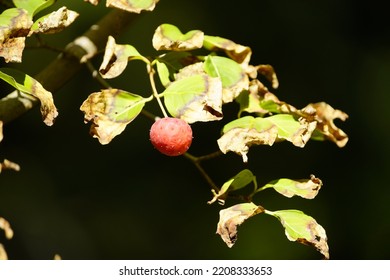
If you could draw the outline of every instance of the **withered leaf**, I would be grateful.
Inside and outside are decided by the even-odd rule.
[[[235,243],[237,239],[237,229],[244,221],[253,216],[264,212],[264,209],[260,206],[258,206],[253,203],[240,203],[242,204],[237,204],[231,207],[224,209],[219,212],[219,221],[217,227],[217,234],[219,234],[228,247],[231,248]]]
[[[176,26],[169,24],[161,24],[155,31],[152,41],[153,47],[157,50],[162,50],[185,51],[201,48],[203,44],[204,32],[197,30],[193,30],[188,32],[184,35]]]
[[[117,8],[128,12],[135,13],[140,13],[143,11],[153,11],[155,7],[155,5],[160,1],[158,0],[106,0],[106,6],[109,7]]]
[[[344,122],[348,118],[347,114],[339,110],[335,109],[328,104],[324,102],[320,102],[318,103],[310,104],[301,111],[311,111],[314,107],[315,111],[315,117],[314,117],[317,122],[317,130],[322,134],[324,138],[333,142],[337,144],[338,147],[343,147],[347,144],[348,140],[347,134],[335,125],[334,122],[335,119],[339,119]]]
[[[246,70],[249,76],[253,79],[257,78],[257,73],[259,73],[265,77],[271,84],[272,88],[276,89],[279,85],[279,83],[275,72],[273,66],[272,66],[268,64],[264,64],[255,66],[249,65],[246,69]]]
[[[223,51],[232,59],[238,63],[247,66],[250,60],[252,52],[250,47],[237,44],[231,40],[216,36],[211,36],[205,35],[204,38],[203,47],[209,50],[214,51]]]
[[[219,78],[213,78],[207,75],[195,75],[193,76],[185,77],[171,83],[162,94],[164,97],[164,102],[167,109],[172,116],[182,119],[189,123],[200,121],[204,122],[218,120],[222,119],[222,84]]]
[[[2,229],[5,233],[5,237],[8,239],[12,239],[14,233],[8,221],[2,217],[0,217],[0,229]]]
[[[33,22],[30,16],[25,9],[12,8],[4,11],[0,16],[0,56],[4,57],[6,62],[21,62],[22,58],[22,53],[25,46],[25,38],[28,34]]]
[[[3,245],[3,244],[0,243],[0,260],[8,260],[8,256]]]
[[[322,186],[322,181],[318,178],[313,175],[311,175],[310,179],[290,180],[292,179],[283,178],[272,181],[267,184],[258,190],[262,190],[268,188],[273,188],[279,193],[285,196],[290,198],[296,195],[308,199],[313,199],[317,195],[319,191]]]
[[[264,212],[278,218],[285,229],[285,233],[287,237],[290,241],[295,241],[307,245],[312,246],[323,255],[325,259],[329,259],[329,248],[327,242],[327,238],[325,230],[321,225],[317,223],[315,219],[305,214],[301,211],[297,210],[282,210],[278,211],[273,212],[269,211]]]
[[[19,71],[15,69],[9,68],[0,68],[0,78],[8,83],[14,87],[18,90],[24,93],[31,95],[36,98],[41,102],[40,110],[43,118],[44,123],[49,126],[53,125],[55,119],[58,115],[58,112],[54,102],[52,94],[48,91],[36,80],[30,76]]]
[[[85,113],[84,120],[86,122],[92,122],[90,132],[93,137],[97,138],[102,145],[110,143],[114,137],[122,133],[127,125],[136,118],[141,111],[143,107],[148,100],[141,96],[117,89],[105,89],[100,92],[96,92],[89,95],[89,96],[83,103],[79,109]]]
[[[0,172],[1,174],[2,170],[9,170],[20,171],[20,166],[16,163],[13,162],[6,159],[4,159],[2,163],[0,161]]]
[[[51,34],[59,32],[63,30],[67,27],[74,22],[74,21],[79,15],[77,12],[67,9],[67,7],[61,7],[60,9],[44,16],[39,19],[35,21],[31,28],[30,35],[36,33]]]
[[[116,44],[115,39],[111,36],[109,36],[106,46],[103,61],[100,67],[99,71],[102,75],[102,77],[107,79],[114,78],[120,75],[125,69],[129,60],[132,59],[138,59],[136,58],[142,59],[142,55],[131,45],[124,45]]]

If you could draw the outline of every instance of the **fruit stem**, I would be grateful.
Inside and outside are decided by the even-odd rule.
[[[147,69],[149,76],[150,83],[152,88],[153,94],[155,97],[157,101],[164,116],[164,117],[168,117],[168,116],[162,103],[160,97],[156,88],[154,77],[155,72],[153,67],[152,67],[151,63],[148,63],[147,65]]]

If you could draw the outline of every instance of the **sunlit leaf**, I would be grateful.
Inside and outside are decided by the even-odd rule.
[[[6,239],[12,239],[14,233],[8,221],[2,217],[0,217],[0,229],[4,231]]]
[[[154,10],[155,6],[159,1],[160,0],[106,0],[106,6],[116,8],[133,13],[140,13],[143,11],[150,11]]]
[[[247,76],[242,68],[238,63],[231,59],[223,57],[208,55],[204,63],[204,69],[207,74],[213,77],[218,77],[222,80],[223,94],[223,102],[226,103],[233,101],[243,90],[247,90],[249,85],[249,80]]]
[[[231,40],[216,36],[211,36],[205,35],[204,38],[203,47],[209,50],[214,51],[223,51],[231,58],[235,61],[240,64],[248,65],[251,57],[252,52],[250,47],[245,46],[235,43]]]
[[[28,34],[33,22],[31,17],[26,10],[22,9],[15,8],[11,8],[4,11],[0,16],[0,56],[4,58],[6,62],[21,62],[23,50],[25,46],[25,38]]]
[[[327,242],[327,238],[325,230],[321,225],[317,223],[315,219],[305,214],[301,211],[297,210],[282,210],[278,211],[273,212],[269,211],[264,212],[278,218],[285,229],[285,233],[287,237],[290,241],[295,241],[307,245],[315,247],[324,257],[325,259],[329,259],[329,248]]]
[[[21,8],[26,10],[31,16],[33,16],[39,12],[49,7],[55,3],[57,1],[55,0],[13,0],[13,2],[17,8]]]
[[[305,179],[295,180],[284,178],[275,180],[270,182],[264,186],[259,189],[260,190],[271,188],[275,189],[279,193],[287,197],[292,197],[296,195],[305,198],[309,199],[313,199],[317,195],[319,191],[322,186],[322,181],[318,178],[313,175],[312,174],[310,179]]]
[[[133,46],[129,45],[124,45],[116,44],[115,39],[111,36],[109,36],[106,46],[103,61],[100,67],[99,71],[102,75],[102,77],[107,79],[114,78],[120,75],[125,69],[129,60],[139,59],[142,60],[146,60]]]
[[[222,186],[218,193],[216,193],[213,189],[214,198],[207,203],[211,204],[218,200],[219,204],[223,205],[228,194],[228,192],[234,191],[242,188],[255,181],[257,179],[256,178],[250,170],[246,169],[244,169],[232,178],[225,182]]]
[[[153,47],[157,50],[163,50],[184,51],[202,48],[204,33],[198,30],[193,30],[188,32],[184,35],[176,26],[169,24],[162,24],[156,29],[152,39]]]
[[[21,72],[17,70],[9,68],[0,68],[0,78],[8,83],[14,87],[21,92],[29,94],[39,99],[41,103],[40,109],[43,119],[44,123],[49,126],[53,125],[54,121],[58,114],[57,109],[54,104],[53,97],[51,93],[43,88],[41,84],[33,78],[28,75]]]
[[[67,27],[74,22],[74,21],[79,15],[76,11],[69,10],[65,7],[61,7],[60,9],[44,16],[35,21],[31,28],[30,35],[34,33],[52,34],[59,32],[63,30]]]
[[[222,84],[219,78],[213,78],[207,75],[195,75],[193,76],[189,76],[173,82],[168,86],[162,94],[164,97],[164,102],[167,109],[172,116],[183,119],[189,123],[200,121],[207,121],[220,120],[222,117]]]
[[[348,140],[347,134],[335,125],[334,122],[335,119],[339,119],[344,122],[348,118],[347,114],[339,110],[333,108],[325,102],[320,102],[318,103],[310,104],[301,110],[309,110],[310,108],[314,108],[316,113],[314,118],[318,122],[317,127],[317,131],[322,135],[323,139],[329,140],[337,144],[338,147],[343,147],[347,144]]]
[[[92,93],[83,103],[80,109],[85,114],[84,118],[85,122],[92,122],[90,132],[93,137],[97,138],[101,144],[109,144],[113,138],[123,132],[126,126],[136,118],[141,111],[145,104],[149,99],[144,98],[141,96],[117,89],[107,89],[100,92]]]
[[[253,203],[240,203],[242,204],[237,204],[231,207],[224,209],[219,212],[219,221],[217,227],[217,234],[219,234],[228,247],[231,248],[235,243],[237,239],[237,229],[244,221],[253,216],[264,212],[264,209],[260,206],[258,206]]]

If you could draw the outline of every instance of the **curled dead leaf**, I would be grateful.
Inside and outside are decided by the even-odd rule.
[[[65,6],[49,14],[44,16],[36,21],[33,25],[29,34],[30,35],[36,33],[51,34],[59,32],[63,30],[67,27],[72,24],[79,15],[76,11],[68,10]]]
[[[235,243],[237,239],[237,228],[247,219],[256,215],[264,212],[264,207],[258,206],[253,203],[243,203],[241,204],[237,204],[231,207],[224,209],[219,212],[219,221],[217,227],[217,234],[219,234],[228,247],[231,248]]]
[[[8,256],[3,245],[0,243],[0,260],[8,260]]]
[[[14,233],[8,221],[2,217],[0,217],[0,229],[2,229],[5,233],[5,237],[8,239],[12,239],[14,234]]]
[[[0,162],[0,172],[1,174],[2,170],[9,170],[20,171],[20,166],[16,163],[13,162],[6,159],[5,158],[1,164]]]
[[[155,6],[159,1],[160,0],[146,0],[142,1],[136,0],[106,0],[106,6],[109,7],[117,8],[128,12],[136,13],[140,13],[143,11],[150,11],[154,10]]]

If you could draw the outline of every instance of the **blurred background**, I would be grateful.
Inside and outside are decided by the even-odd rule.
[[[155,55],[151,42],[155,28],[162,23],[176,24],[183,32],[197,28],[209,35],[217,35],[251,47],[253,51],[251,64],[273,64],[281,85],[274,93],[281,99],[299,108],[309,103],[324,101],[348,114],[350,119],[336,124],[350,136],[347,146],[341,149],[331,142],[309,142],[303,150],[288,143],[280,143],[270,147],[256,146],[249,151],[249,163],[243,164],[240,157],[231,153],[203,164],[216,183],[221,184],[244,168],[250,168],[261,185],[278,178],[309,178],[311,173],[322,179],[324,185],[316,199],[285,198],[268,189],[255,200],[269,210],[300,209],[315,219],[327,230],[331,259],[386,259],[390,258],[389,189],[387,177],[390,165],[389,131],[390,71],[390,22],[383,1],[328,0],[324,1],[252,0],[241,2],[199,0],[195,1],[161,0],[153,13],[143,13],[116,41],[121,44],[133,44],[143,55]],[[205,203],[211,198],[209,186],[190,162],[183,157],[175,158],[166,157],[154,150],[149,141],[150,120],[140,116],[108,145],[102,146],[88,134],[89,126],[83,123],[83,115],[79,108],[88,95],[100,89],[87,70],[83,71],[53,96],[60,113],[54,126],[48,128],[43,124],[37,107],[4,127],[4,139],[0,144],[0,159],[6,158],[21,164],[21,172],[5,171],[0,176],[0,215],[10,222],[15,234],[13,240],[6,240],[0,232],[0,243],[4,244],[10,259],[52,259],[56,253],[64,259],[320,259],[321,255],[312,248],[288,241],[279,222],[268,215],[259,215],[249,220],[239,228],[238,241],[230,250],[215,233],[220,206]],[[74,24],[62,33],[43,37],[53,46],[63,47],[110,10],[104,7],[104,0],[97,8],[81,1],[59,1],[54,7],[66,6],[79,12],[80,16]],[[193,124],[194,140],[190,152],[197,156],[218,150],[216,142],[223,122]],[[110,81],[112,85],[139,94],[149,94],[150,88],[142,62],[131,62],[122,76]],[[28,50],[24,53],[22,65],[14,65],[32,76],[42,70],[57,55],[51,51]],[[237,105],[229,104],[225,112],[226,122],[237,113]],[[2,81],[0,98],[12,89]],[[93,61],[98,69],[101,62],[100,56]],[[158,115],[158,109],[151,106],[149,110]]]

